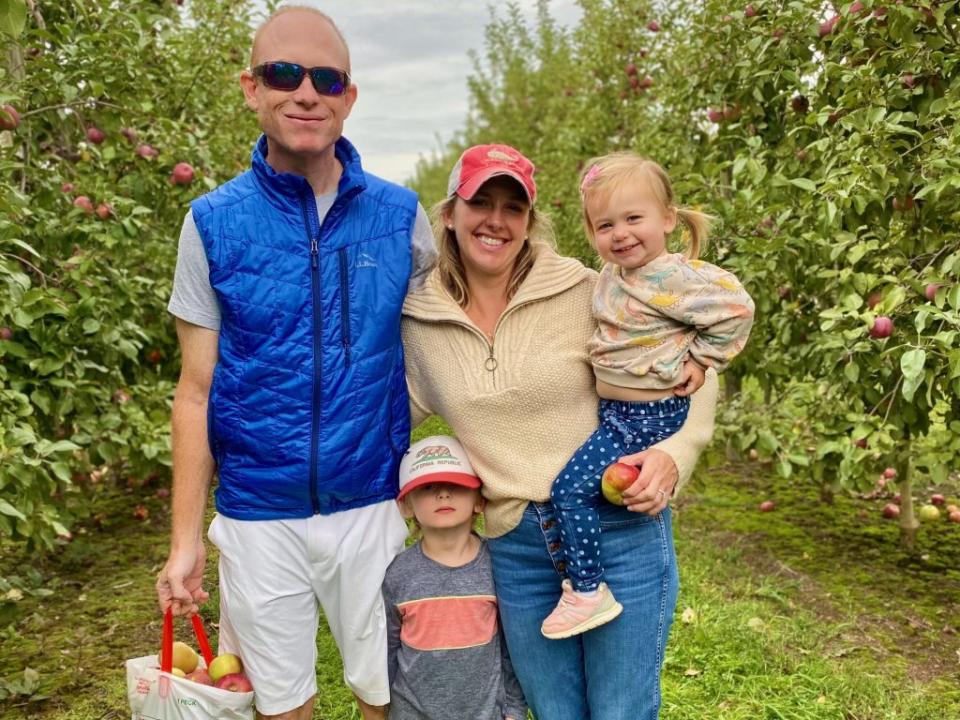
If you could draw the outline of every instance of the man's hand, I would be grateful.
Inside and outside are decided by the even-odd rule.
[[[666,508],[679,479],[679,474],[673,459],[665,452],[651,448],[642,452],[621,457],[618,462],[637,466],[640,472],[638,479],[622,493],[625,506],[631,511],[656,515]]]
[[[209,594],[202,588],[205,559],[205,549],[202,541],[198,541],[194,547],[181,551],[172,552],[165,565],[158,575],[156,583],[157,595],[161,613],[165,613],[169,607],[174,615],[192,615],[198,612],[199,606],[209,598]]]
[[[702,387],[705,381],[705,369],[688,357],[684,362],[680,384],[674,387],[674,395],[682,397],[690,396]]]

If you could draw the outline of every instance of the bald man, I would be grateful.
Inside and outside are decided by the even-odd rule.
[[[246,103],[257,115],[263,133],[254,147],[250,169],[192,204],[183,224],[170,311],[175,316],[183,363],[172,412],[173,492],[171,550],[156,584],[161,610],[190,616],[208,596],[203,588],[205,511],[212,476],[217,473],[216,512],[207,534],[220,551],[220,651],[240,654],[253,685],[259,717],[305,720],[311,717],[316,689],[316,634],[321,607],[343,658],[345,681],[357,697],[364,718],[383,718],[389,698],[384,610],[380,590],[385,569],[403,546],[408,531],[395,503],[398,463],[409,441],[410,422],[399,326],[403,298],[430,270],[436,257],[429,222],[414,193],[364,172],[356,150],[341,132],[357,98],[345,39],[328,16],[313,9],[287,6],[275,12],[255,34],[250,65],[239,77]]]

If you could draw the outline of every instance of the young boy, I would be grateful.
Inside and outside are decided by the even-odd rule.
[[[388,627],[388,652],[391,693],[389,720],[436,720],[454,718],[477,720],[521,720],[527,717],[526,703],[511,666],[499,625],[490,556],[484,541],[473,530],[474,520],[483,508],[480,483],[461,445],[451,437],[434,435],[412,445],[401,462],[399,502],[403,516],[414,519],[422,538],[398,556],[387,569],[383,589]]]

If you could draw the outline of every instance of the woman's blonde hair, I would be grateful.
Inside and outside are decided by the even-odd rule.
[[[459,196],[454,194],[434,205],[431,211],[432,225],[438,248],[437,270],[443,285],[460,307],[464,308],[470,303],[469,290],[462,260],[454,229],[449,229],[444,218],[452,216],[454,208]],[[522,248],[516,259],[507,288],[507,300],[511,299],[528,274],[533,265],[536,247],[555,249],[555,238],[553,225],[549,217],[531,205],[526,237]]]
[[[588,238],[595,248],[595,234],[587,207],[587,200],[597,198],[608,200],[616,190],[624,186],[645,185],[665,211],[675,210],[688,238],[686,256],[691,259],[696,259],[705,247],[713,217],[709,215],[690,208],[676,206],[674,192],[669,177],[662,166],[633,152],[621,151],[594,158],[586,163],[580,177],[581,204],[584,224]]]

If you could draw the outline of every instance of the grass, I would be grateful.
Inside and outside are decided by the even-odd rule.
[[[757,720],[919,720],[960,718],[960,574],[955,564],[960,554],[960,527],[943,523],[921,528],[918,552],[908,555],[897,549],[895,525],[879,519],[879,504],[842,497],[832,506],[818,504],[814,487],[774,479],[766,467],[755,465],[706,468],[678,503],[675,523],[682,589],[665,665],[663,720]],[[55,556],[43,559],[24,556],[20,548],[3,546],[0,574],[23,592],[0,596],[0,699],[0,718],[106,720],[128,718],[123,662],[126,658],[155,652],[161,634],[152,581],[167,553],[168,501],[155,496],[155,488],[137,488],[105,495],[99,506],[100,524],[87,527]],[[338,653],[325,627],[318,635],[320,691],[314,718],[345,720],[359,717],[343,684]],[[778,510],[764,515],[754,509],[762,497],[775,497]],[[216,602],[202,610],[215,643]],[[132,518],[132,507],[143,502],[151,513],[144,522]],[[27,667],[39,673],[35,689],[22,675]],[[210,558],[208,585],[215,586],[215,558]],[[177,627],[181,637],[189,632],[186,624]],[[442,431],[432,425],[417,434]]]

